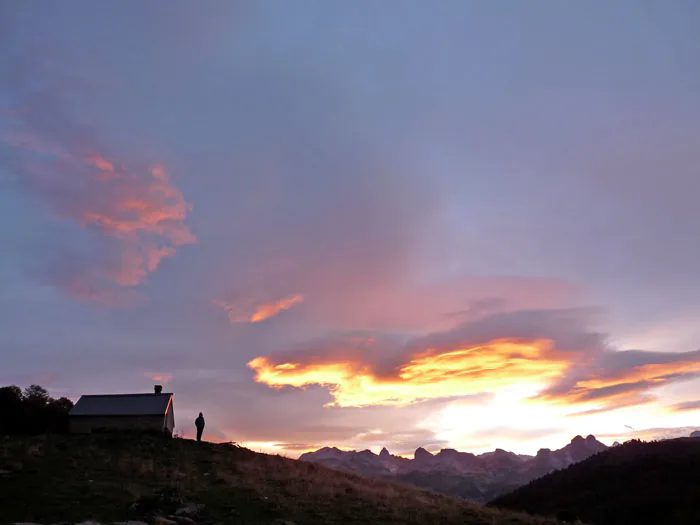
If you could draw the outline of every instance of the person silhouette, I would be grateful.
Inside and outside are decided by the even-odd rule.
[[[197,441],[200,442],[202,437],[202,435],[205,425],[205,421],[202,413],[200,412],[198,417],[197,417],[195,421],[195,425],[197,430]]]

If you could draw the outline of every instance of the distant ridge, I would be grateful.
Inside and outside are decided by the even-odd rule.
[[[607,449],[606,445],[598,441],[592,434],[584,438],[578,435],[560,450],[540,449],[536,456],[524,456],[500,449],[480,455],[449,449],[442,449],[435,455],[421,447],[415,450],[413,460],[393,455],[384,447],[378,456],[369,450],[357,451],[343,451],[333,447],[325,447],[317,451],[303,454],[299,460],[321,464],[331,468],[352,472],[366,476],[389,478],[448,495],[483,503],[557,469],[562,469]]]

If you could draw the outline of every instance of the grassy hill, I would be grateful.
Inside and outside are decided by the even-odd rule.
[[[171,514],[184,502],[203,504],[203,509],[195,518],[197,523],[270,524],[278,520],[287,520],[296,524],[388,524],[543,525],[557,523],[552,520],[481,507],[408,487],[331,470],[321,466],[258,453],[230,445],[218,445],[147,435],[104,435],[89,436],[54,435],[18,438],[0,438],[0,523],[31,521],[42,523],[75,522],[93,519],[105,522],[132,519],[152,520],[157,513]]]
[[[635,441],[607,450],[569,468],[550,474],[493,501],[491,505],[506,509],[515,509],[545,515],[556,516],[565,520],[578,519],[597,525],[700,525],[700,439],[686,438],[646,443]]]

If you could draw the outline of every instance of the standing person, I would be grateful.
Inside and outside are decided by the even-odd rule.
[[[197,441],[200,442],[202,437],[202,435],[205,425],[205,421],[202,413],[200,411],[199,415],[195,421],[195,425],[197,430]]]

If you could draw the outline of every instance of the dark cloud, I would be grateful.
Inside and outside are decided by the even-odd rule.
[[[591,331],[590,327],[596,319],[597,311],[592,309],[536,310],[527,309],[492,314],[472,322],[468,322],[446,332],[431,334],[414,342],[415,347],[425,347],[454,348],[461,346],[477,345],[496,339],[521,339],[525,340],[550,339],[556,343],[556,351],[577,353],[593,351],[604,343],[604,335]]]
[[[650,364],[661,365],[673,364],[682,359],[691,362],[700,360],[700,350],[679,353],[677,352],[654,352],[638,350],[619,350],[621,351],[609,352],[601,355],[598,361],[601,368],[602,378],[607,373],[614,376],[623,371],[633,368]]]

